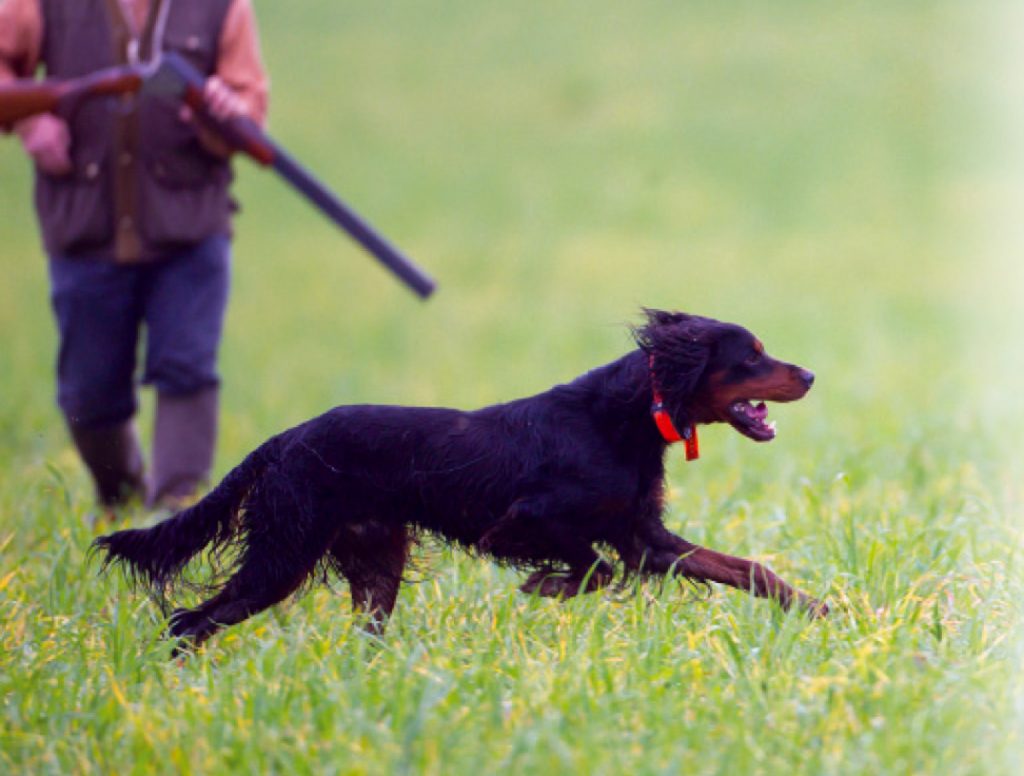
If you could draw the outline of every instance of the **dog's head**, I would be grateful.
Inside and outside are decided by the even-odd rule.
[[[814,382],[814,374],[798,366],[779,361],[767,355],[761,341],[741,326],[677,312],[647,310],[647,323],[635,331],[637,343],[650,359],[652,380],[660,393],[666,410],[678,427],[698,423],[727,422],[747,437],[760,442],[770,441],[775,435],[774,423],[767,421],[767,409],[763,401],[788,402],[802,398]]]

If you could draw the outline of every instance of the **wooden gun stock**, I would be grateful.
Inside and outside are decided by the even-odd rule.
[[[71,112],[79,101],[91,97],[139,92],[145,78],[138,68],[118,67],[102,70],[77,79],[39,81],[26,79],[0,84],[0,128],[9,129],[18,121],[38,114],[62,110]]]

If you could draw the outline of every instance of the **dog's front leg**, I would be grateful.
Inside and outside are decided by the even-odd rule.
[[[574,511],[564,505],[575,505],[561,494],[561,498],[538,496],[518,500],[508,510],[477,542],[479,549],[498,558],[518,561],[524,564],[541,565],[520,587],[521,592],[548,597],[570,597],[595,591],[609,584],[614,576],[614,568],[597,554],[589,540],[582,536],[569,516]]]
[[[749,592],[757,596],[777,600],[783,608],[788,609],[795,604],[814,617],[826,616],[829,610],[826,604],[794,588],[768,568],[758,562],[728,555],[695,545],[663,529],[654,542],[647,546],[639,554],[639,569],[645,573],[667,574],[674,573],[696,581],[720,583]]]
[[[597,591],[610,584],[614,576],[614,568],[604,560],[597,559],[591,568],[584,573],[573,570],[567,573],[561,573],[548,569],[540,569],[532,573],[519,588],[525,594],[535,594],[543,597],[566,598]]]

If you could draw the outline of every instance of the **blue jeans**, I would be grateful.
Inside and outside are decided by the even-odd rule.
[[[160,262],[132,264],[59,256],[49,256],[51,300],[58,328],[57,401],[71,425],[86,427],[122,422],[135,414],[137,407],[135,379],[140,330],[145,329],[145,356],[142,383],[153,385],[162,394],[181,397],[218,384],[217,359],[230,283],[230,237],[219,234]]]

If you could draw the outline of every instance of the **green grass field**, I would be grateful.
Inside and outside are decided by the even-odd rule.
[[[773,410],[781,432],[771,445],[754,445],[724,427],[704,430],[699,463],[670,452],[669,524],[694,542],[766,561],[783,576],[832,602],[833,617],[814,623],[733,591],[650,585],[559,603],[520,596],[515,573],[432,546],[423,549],[419,584],[405,586],[388,633],[378,641],[355,629],[344,584],[318,591],[230,630],[185,665],[170,664],[154,605],[86,562],[91,488],[65,437],[52,397],[53,328],[32,214],[28,167],[14,141],[0,139],[0,772],[9,773],[711,773],[1018,774],[1023,752],[1021,515],[1022,263],[1021,64],[1011,56],[1020,15],[1010,3],[614,2],[280,3],[256,0],[274,89],[271,131],[441,280],[437,298],[421,305],[274,179],[242,163],[234,294],[224,349],[224,413],[218,475],[267,436],[340,402],[416,403],[474,407],[542,390],[624,353],[641,305],[681,309],[745,323],[778,355],[813,368],[819,381],[805,401]]]

